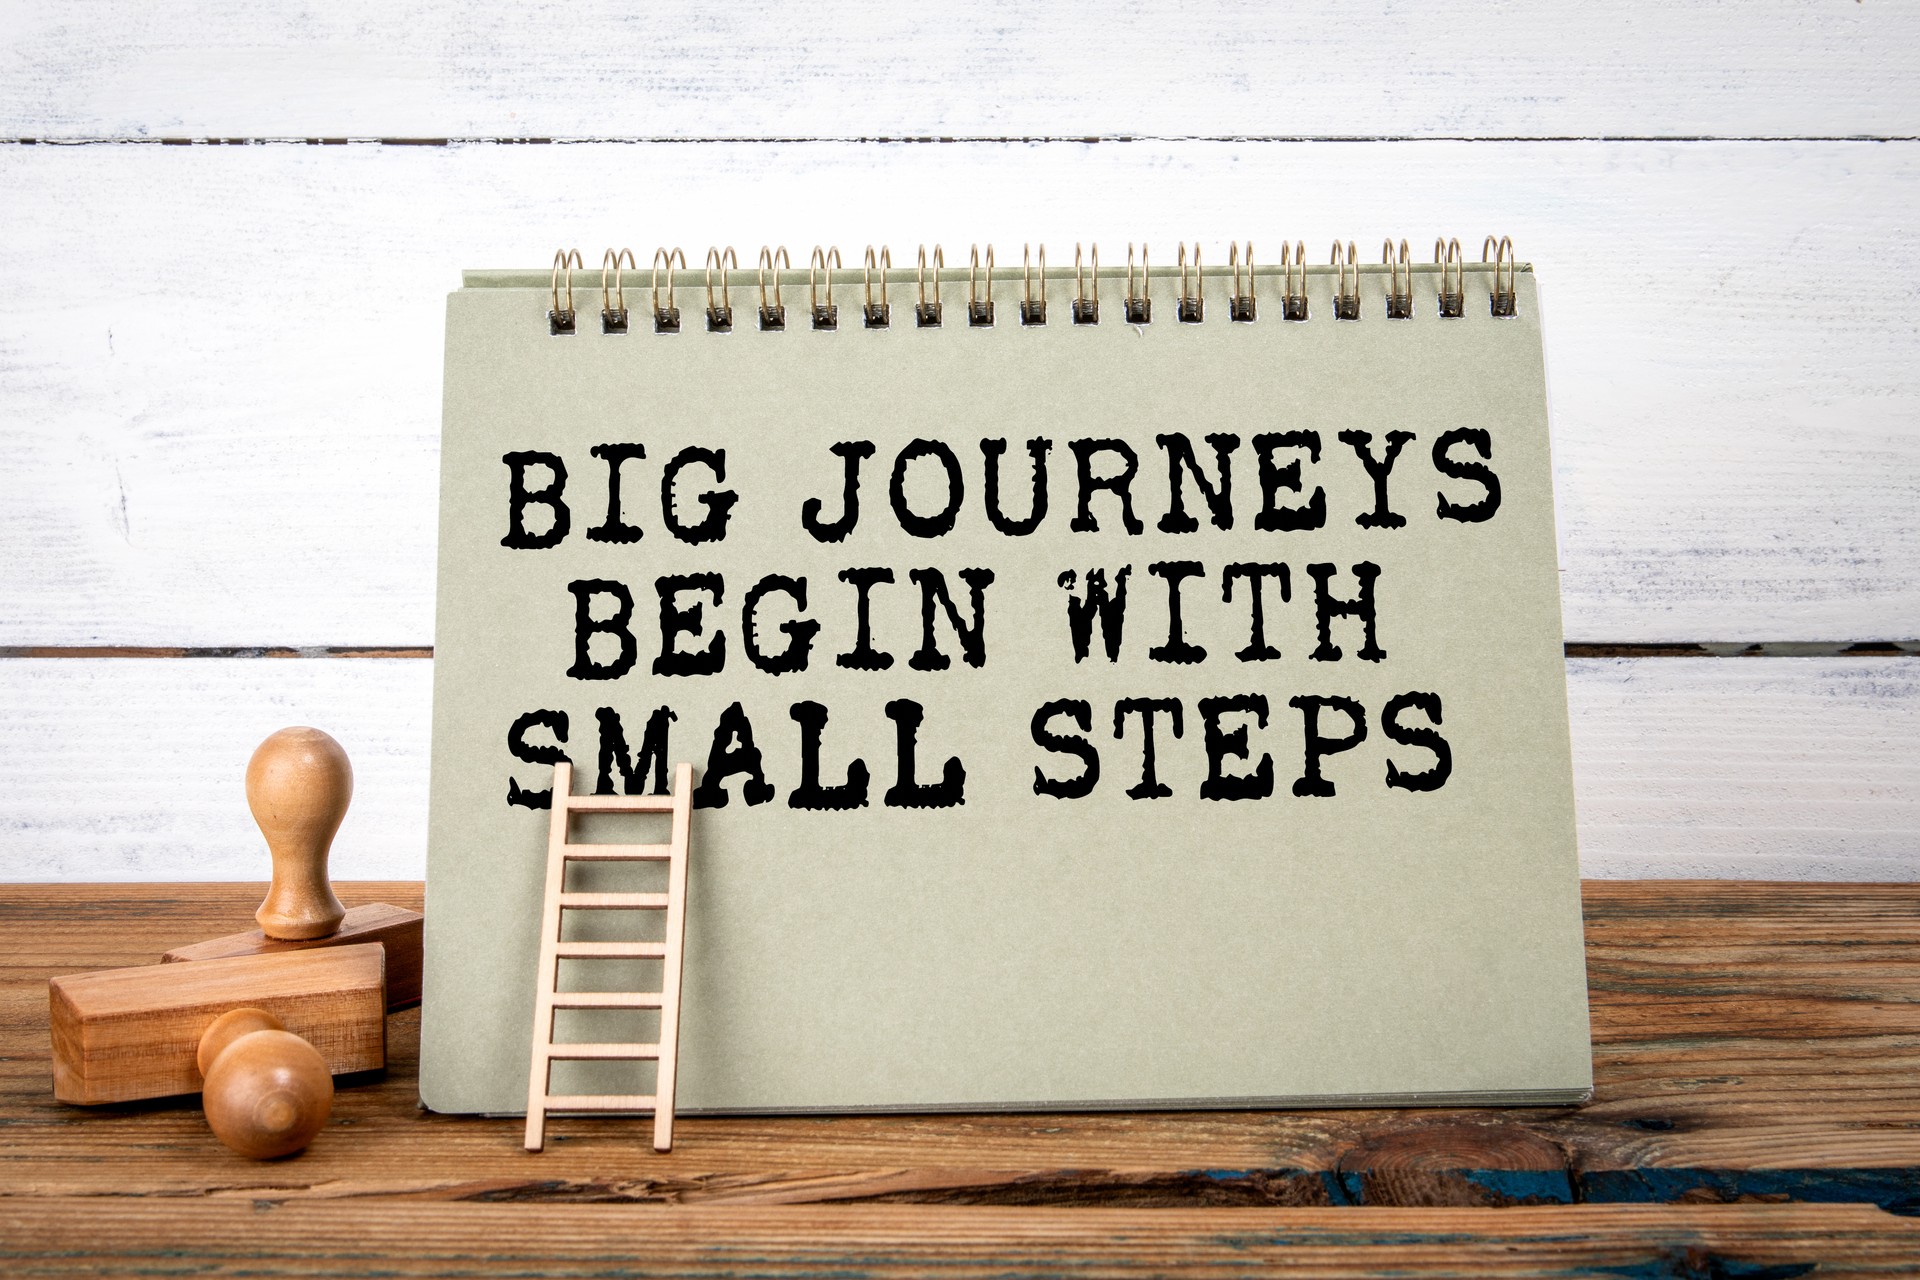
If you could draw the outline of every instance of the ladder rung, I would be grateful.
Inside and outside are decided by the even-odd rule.
[[[655,1009],[661,1007],[662,993],[592,992],[557,992],[552,996],[551,1007],[558,1009]]]
[[[665,942],[561,942],[556,945],[555,954],[558,959],[623,958],[656,959],[665,957]]]
[[[676,799],[671,795],[574,795],[565,798],[567,808],[572,811],[652,812],[672,812]]]
[[[659,1044],[623,1043],[554,1043],[548,1047],[547,1058],[554,1060],[627,1060],[640,1061],[658,1059],[660,1048]]]
[[[547,1095],[544,1099],[544,1109],[550,1111],[650,1111],[656,1107],[656,1098],[652,1095]]]
[[[670,860],[672,853],[671,845],[663,844],[571,844],[564,847],[565,857],[571,861],[663,861]]]
[[[558,905],[563,908],[584,909],[663,909],[669,904],[666,893],[623,893],[563,892],[558,897]]]

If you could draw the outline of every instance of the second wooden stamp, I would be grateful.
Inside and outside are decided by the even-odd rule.
[[[245,775],[248,804],[272,856],[272,884],[256,915],[259,928],[169,950],[162,962],[192,961],[328,946],[379,943],[385,947],[388,1008],[392,1010],[417,1004],[421,996],[422,914],[382,902],[344,909],[332,890],[327,871],[331,845],[353,795],[352,765],[340,743],[318,728],[290,727],[270,735],[254,752]]]

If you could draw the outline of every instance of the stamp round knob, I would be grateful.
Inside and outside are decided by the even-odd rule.
[[[285,1030],[278,1018],[258,1008],[241,1008],[222,1015],[201,1035],[196,1059],[203,1076],[203,1107],[211,1129],[224,1145],[252,1159],[270,1159],[302,1150],[328,1119],[334,1094],[332,1077],[322,1056],[308,1041]]]
[[[277,731],[262,742],[251,757],[246,776],[246,793],[250,809],[270,848],[273,883],[255,917],[264,933],[275,939],[304,940],[328,936],[338,929],[345,911],[330,887],[327,870],[330,846],[352,797],[352,769],[346,753],[331,736],[315,728],[293,727]]]

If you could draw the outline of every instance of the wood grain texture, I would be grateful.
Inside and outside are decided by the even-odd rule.
[[[0,1223],[0,1259],[16,1277],[145,1274],[159,1259],[202,1276],[437,1276],[598,1276],[635,1274],[874,1277],[939,1275],[952,1277],[1193,1275],[1354,1277],[1799,1276],[1910,1276],[1920,1225],[1864,1206],[1762,1205],[1673,1209],[1631,1206],[1496,1210],[1026,1209],[897,1207],[632,1209],[601,1206],[390,1205],[372,1219],[363,1205],[300,1205],[278,1209],[264,1230],[256,1209],[243,1203],[118,1204],[104,1233],[97,1201],[72,1199],[39,1203],[32,1218]],[[370,1220],[386,1239],[369,1236]]]
[[[682,1119],[672,1153],[650,1153],[634,1121],[573,1119],[537,1161],[520,1150],[520,1121],[437,1116],[416,1109],[417,1012],[392,1017],[385,1076],[341,1080],[331,1121],[302,1156],[263,1175],[219,1150],[190,1106],[147,1104],[76,1113],[50,1096],[43,1007],[44,975],[87,961],[145,963],[173,938],[247,916],[258,885],[12,886],[0,890],[0,926],[11,943],[0,963],[1,1222],[25,1224],[57,1211],[62,1197],[97,1197],[110,1178],[115,1241],[139,1240],[142,1202],[160,1204],[185,1224],[225,1203],[250,1211],[331,1201],[400,1240],[409,1207],[435,1201],[523,1210],[522,1230],[559,1222],[577,1205],[746,1207],[838,1203],[1157,1209],[1232,1207],[1601,1205],[1664,1202],[1761,1206],[1787,1200],[1878,1205],[1912,1215],[1920,1196],[1920,886],[1590,881],[1585,887],[1597,1095],[1587,1107],[1540,1108]],[[419,904],[418,884],[343,885],[352,895]],[[1629,1219],[1656,1234],[1685,1215]],[[1520,1220],[1476,1220],[1475,1231],[1519,1229]],[[804,1239],[803,1218],[781,1229]]]
[[[772,3],[623,5],[610,0],[495,6],[460,0],[391,7],[360,0],[296,9],[213,0],[155,8],[120,0],[78,7],[13,6],[0,62],[0,132],[21,137],[856,137],[1880,136],[1920,134],[1920,14],[1907,4],[1759,0],[1739,5],[1624,0],[1549,9],[1501,0],[1455,0],[1431,5],[1207,2],[1004,6],[980,1],[907,9],[871,0],[823,8]]]
[[[214,959],[191,965],[97,968],[52,977],[48,983],[54,1091],[63,1102],[91,1105],[195,1093],[201,1090],[203,1034],[223,1015],[240,1008],[256,1009],[279,1019],[282,1028],[310,1042],[333,1072],[378,1070],[385,1062],[384,954],[376,944],[358,946]]]
[[[809,145],[382,148],[0,148],[0,181],[12,195],[1,241],[0,445],[16,480],[0,515],[1,645],[419,645],[431,642],[443,299],[464,266],[544,264],[556,245],[685,245],[697,261],[708,243],[814,245],[888,241],[909,261],[916,242],[1050,244],[1147,242],[1305,239],[1317,257],[1331,238],[1510,232],[1542,278],[1568,638],[1608,642],[1915,639],[1920,612],[1920,361],[1920,242],[1902,218],[1920,198],[1920,144],[1431,144]]]
[[[378,943],[384,950],[387,1005],[389,1012],[417,1004],[421,997],[424,917],[422,913],[375,901],[348,908],[337,932],[322,938],[299,940],[268,938],[259,927],[173,948],[161,955],[161,962],[183,962],[294,950]]]
[[[431,662],[417,659],[278,661],[239,659],[13,659],[0,666],[0,849],[0,880],[178,880],[266,877],[267,854],[246,810],[239,775],[262,733],[290,720],[326,726],[354,759],[358,792],[334,846],[333,869],[340,877],[419,876],[424,870]],[[1582,871],[1589,876],[1710,876],[1868,880],[1920,879],[1920,660],[1905,658],[1579,659],[1567,663]],[[189,933],[168,946],[202,940]]]

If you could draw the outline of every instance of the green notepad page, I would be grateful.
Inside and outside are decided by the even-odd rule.
[[[912,272],[893,272],[885,327],[870,326],[862,272],[783,275],[784,328],[764,329],[755,272],[730,276],[731,330],[712,330],[703,273],[625,289],[628,332],[604,332],[599,273],[576,274],[576,332],[552,333],[549,273],[474,273],[448,300],[421,1094],[435,1111],[512,1113],[525,1109],[553,762],[571,760],[577,791],[653,791],[685,760],[696,776],[677,1098],[683,1112],[1562,1102],[1586,1097],[1591,1077],[1542,345],[1533,273],[1521,267],[1511,317],[1493,315],[1491,271],[1468,268],[1462,315],[1439,315],[1433,269],[1413,272],[1411,317],[1390,319],[1384,272],[1360,274],[1357,319],[1336,319],[1334,274],[1308,273],[1305,320],[1286,319],[1279,273],[1254,276],[1252,320],[1234,319],[1229,275],[1154,271],[1147,322],[1129,323],[1124,272],[1103,274],[1096,323],[1074,323],[1074,273],[996,274],[991,324],[972,324],[964,270],[934,287],[941,323],[920,324]],[[650,1066],[556,1065],[554,1093],[647,1093]],[[646,1041],[648,1012],[563,1012],[558,1039]],[[637,990],[654,961],[565,961],[561,980],[576,989]],[[605,818],[583,838],[632,840],[645,818]],[[631,937],[601,913],[568,937]]]

